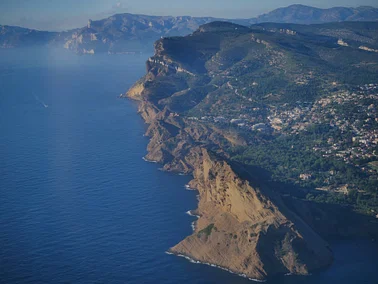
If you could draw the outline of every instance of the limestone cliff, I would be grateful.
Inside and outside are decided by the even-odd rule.
[[[267,189],[252,187],[248,180],[241,179],[227,163],[214,157],[205,149],[195,149],[196,156],[192,182],[190,183],[190,187],[198,189],[200,194],[199,206],[195,213],[200,216],[197,222],[194,233],[174,247],[170,251],[176,254],[185,255],[202,262],[214,264],[254,279],[263,279],[270,275],[281,273],[306,274],[310,271],[331,264],[332,254],[326,242],[319,237],[314,231],[298,217],[287,209],[277,196],[271,199],[272,193]]]

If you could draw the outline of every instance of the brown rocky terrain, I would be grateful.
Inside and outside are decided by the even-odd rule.
[[[249,181],[241,178],[226,161],[217,157],[218,155],[208,151],[205,147],[195,145],[201,139],[208,139],[215,144],[227,139],[209,129],[201,128],[186,123],[178,117],[174,117],[168,110],[160,110],[150,102],[140,101],[140,114],[150,125],[146,133],[151,138],[146,158],[163,164],[165,170],[186,173],[192,173],[194,178],[190,183],[190,187],[198,190],[200,194],[198,209],[194,213],[200,217],[196,223],[196,228],[193,234],[172,248],[170,252],[180,255],[184,255],[201,262],[213,264],[253,279],[263,279],[270,275],[279,273],[307,274],[311,271],[329,265],[332,260],[332,254],[327,243],[293,212],[286,208],[281,199],[267,188],[252,187]],[[129,95],[135,99],[136,89],[131,89]]]
[[[232,271],[254,279],[263,279],[269,275],[280,273],[307,274],[312,270],[329,265],[332,259],[332,254],[326,243],[300,219],[287,209],[280,200],[275,198],[267,189],[252,187],[248,181],[240,178],[226,162],[211,156],[204,148],[196,150],[199,162],[193,173],[194,179],[189,185],[199,190],[200,196],[199,206],[196,212],[200,217],[197,222],[195,232],[170,250],[171,252],[188,256],[193,259],[226,268]]]

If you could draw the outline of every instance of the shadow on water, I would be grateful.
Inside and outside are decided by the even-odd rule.
[[[377,266],[378,262],[378,244],[367,240],[338,240],[330,243],[334,254],[334,263],[328,268],[314,273],[310,276],[280,276],[269,279],[267,283],[294,284],[307,283],[309,284],[328,283],[332,284],[337,283],[361,283],[378,284],[378,278]]]
[[[320,235],[329,242],[334,254],[334,262],[329,268],[316,272],[311,276],[280,276],[269,279],[268,283],[286,283],[290,284],[303,283],[378,283],[378,272],[376,268],[378,265],[378,223],[374,217],[359,214],[353,211],[351,207],[339,204],[323,203],[318,203],[313,201],[305,200],[307,189],[294,185],[271,181],[271,174],[267,171],[258,167],[250,166],[246,166],[235,162],[231,162],[233,169],[243,178],[247,179],[253,187],[257,187],[273,199],[277,199],[277,192],[287,207],[294,212],[308,224]]]

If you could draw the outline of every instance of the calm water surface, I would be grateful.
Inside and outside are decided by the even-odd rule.
[[[252,283],[247,280],[212,267],[190,263],[185,259],[165,254],[166,250],[191,233],[190,223],[194,220],[184,212],[196,207],[195,192],[185,191],[184,186],[190,178],[158,171],[158,165],[144,162],[142,158],[146,153],[147,138],[143,137],[145,126],[138,114],[135,103],[117,97],[145,73],[145,61],[148,55],[115,55],[77,56],[67,52],[51,50],[0,50],[0,283]],[[343,242],[333,245],[336,260],[331,268],[310,277],[282,277],[268,283],[378,283],[378,247],[368,241],[354,242]]]

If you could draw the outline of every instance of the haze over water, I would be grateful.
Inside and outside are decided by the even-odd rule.
[[[196,208],[196,193],[183,189],[190,177],[179,176],[159,171],[156,164],[143,162],[142,157],[146,154],[147,138],[142,136],[147,128],[137,113],[136,103],[117,97],[145,73],[145,61],[149,55],[112,55],[78,56],[68,52],[52,50],[0,50],[0,278],[1,283],[252,283],[245,279],[215,268],[191,263],[185,259],[165,254],[166,250],[191,233],[190,223],[196,219],[185,214],[188,210]],[[350,242],[344,241],[333,245],[336,261],[331,268],[308,277],[284,277],[270,280],[269,283],[378,283],[378,247],[369,241]]]

